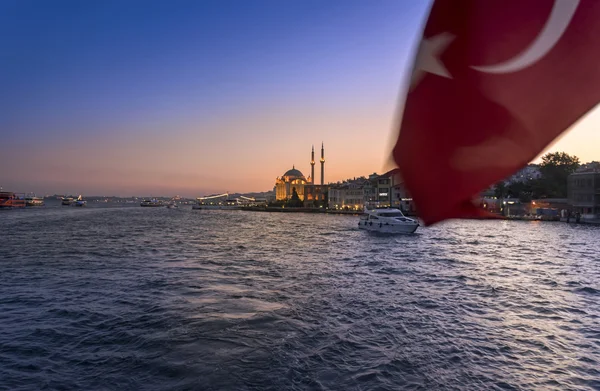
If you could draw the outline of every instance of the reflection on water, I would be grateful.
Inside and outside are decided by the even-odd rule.
[[[0,365],[0,378],[7,389],[325,389],[348,390],[385,389],[600,389],[600,228],[551,223],[495,221],[455,221],[420,230],[413,236],[380,236],[357,230],[357,217],[154,208],[51,208],[0,212]]]

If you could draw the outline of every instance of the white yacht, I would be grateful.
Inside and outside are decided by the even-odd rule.
[[[359,220],[358,227],[365,230],[386,233],[414,233],[420,224],[415,220],[404,216],[401,210],[392,208],[382,209],[366,210]]]

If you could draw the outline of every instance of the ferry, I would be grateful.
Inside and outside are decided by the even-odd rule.
[[[358,223],[358,228],[370,231],[385,233],[403,233],[410,234],[415,232],[419,226],[419,223],[415,220],[404,216],[401,210],[393,208],[386,208],[384,209],[365,210]]]
[[[24,195],[19,195],[12,192],[8,192],[0,191],[0,209],[5,208],[21,208],[26,206],[25,198]]]
[[[151,199],[145,199],[141,201],[140,206],[143,207],[163,207],[164,205],[163,201],[153,198]]]
[[[25,202],[27,207],[36,207],[43,206],[45,205],[44,200],[42,197],[38,197],[31,195],[25,197]]]

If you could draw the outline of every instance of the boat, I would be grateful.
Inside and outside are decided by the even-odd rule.
[[[42,197],[37,197],[33,195],[29,195],[25,197],[25,203],[27,207],[36,207],[43,206],[45,205],[44,200]]]
[[[74,197],[62,197],[61,202],[62,200],[61,204],[64,206],[70,206],[74,204],[75,202],[75,201]]]
[[[166,203],[166,207],[169,209],[173,209],[178,207],[178,205],[173,201]]]
[[[87,201],[83,199],[81,195],[80,194],[75,202],[75,206],[79,207],[83,207],[87,205]]]
[[[158,200],[158,199],[153,198],[151,199],[145,199],[141,201],[140,206],[143,207],[160,207],[164,206],[164,204],[162,200]]]
[[[406,217],[401,210],[393,208],[366,210],[360,218],[358,225],[359,229],[365,229],[363,230],[385,233],[414,233],[420,225],[416,220]]]
[[[19,195],[15,193],[11,192],[0,191],[0,209],[5,208],[17,208],[15,207],[21,208],[26,206],[25,198],[24,195]]]

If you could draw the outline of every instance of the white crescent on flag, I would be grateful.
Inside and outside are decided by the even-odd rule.
[[[494,73],[499,74],[517,72],[532,65],[546,55],[556,44],[567,28],[579,4],[579,0],[555,0],[549,19],[540,33],[534,41],[520,54],[505,62],[493,65],[485,66],[471,66],[475,70],[486,73]]]

